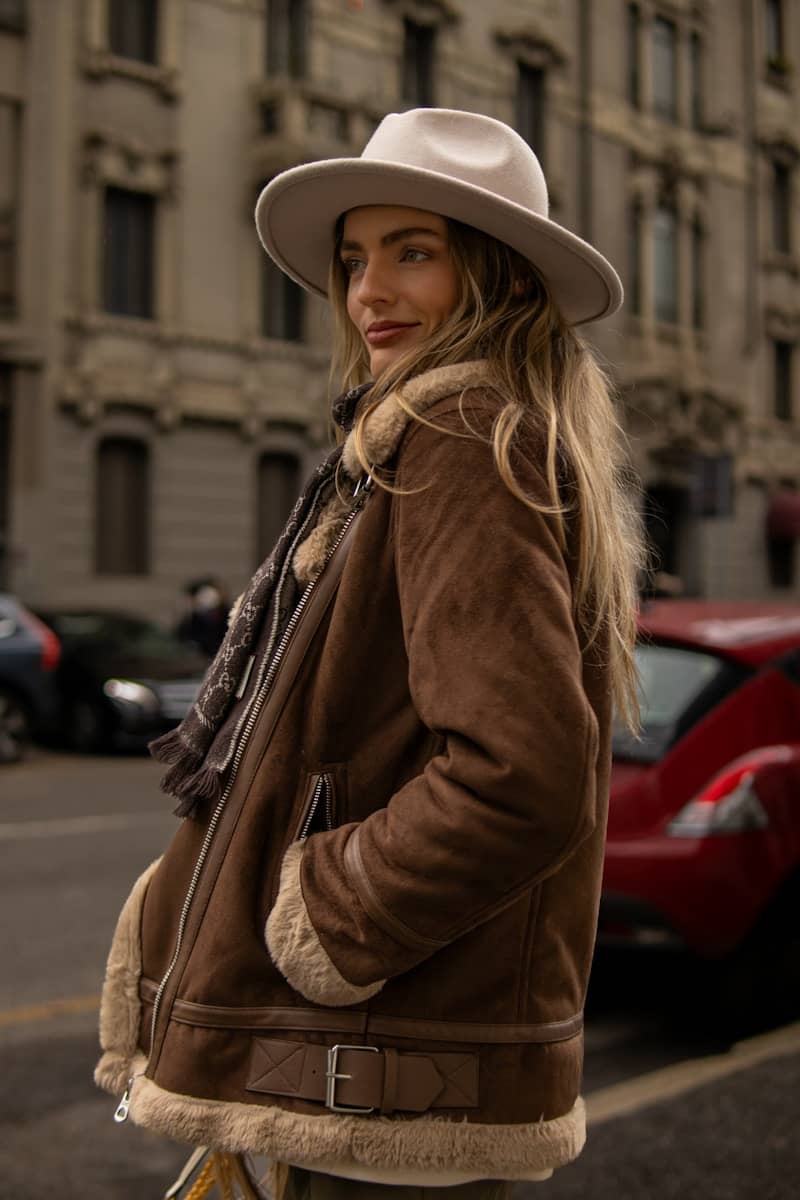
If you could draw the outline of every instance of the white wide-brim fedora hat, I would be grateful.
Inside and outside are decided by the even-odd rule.
[[[304,288],[325,296],[336,221],[342,213],[359,206],[390,205],[426,210],[468,224],[502,241],[531,261],[543,276],[566,320],[576,324],[606,317],[620,307],[623,295],[620,280],[612,266],[598,251],[548,217],[548,192],[541,166],[529,145],[509,126],[485,115],[457,110],[425,108],[386,115],[359,157],[323,160],[289,169],[276,176],[261,192],[256,208],[256,224],[262,244],[280,268]]]

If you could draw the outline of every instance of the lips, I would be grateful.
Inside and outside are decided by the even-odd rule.
[[[417,327],[418,323],[405,323],[386,321],[379,321],[372,324],[367,328],[365,338],[369,345],[382,345],[401,335],[408,330]]]

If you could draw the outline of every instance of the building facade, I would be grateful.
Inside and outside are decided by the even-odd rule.
[[[0,0],[0,585],[33,603],[110,605],[173,619],[182,584],[199,575],[215,574],[233,594],[272,544],[304,474],[323,453],[328,437],[328,333],[324,303],[305,295],[270,266],[257,243],[251,214],[258,191],[280,169],[315,158],[357,154],[384,112],[430,104],[480,111],[514,124],[541,155],[550,187],[553,217],[596,244],[618,268],[626,286],[627,304],[612,321],[587,330],[614,376],[659,564],[693,593],[735,597],[799,597],[800,457],[797,343],[800,336],[800,224],[797,219],[800,131],[800,11],[788,0],[495,0],[114,0]]]

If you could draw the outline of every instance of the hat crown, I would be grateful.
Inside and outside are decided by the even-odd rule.
[[[427,170],[494,193],[498,197],[511,201],[542,217],[548,217],[548,196],[546,182],[539,162],[529,145],[509,126],[481,114],[447,109],[416,109],[387,115],[376,129],[360,156],[364,160],[377,161]]]

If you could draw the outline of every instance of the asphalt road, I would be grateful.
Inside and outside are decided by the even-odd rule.
[[[97,1054],[97,1003],[105,958],[116,916],[134,878],[160,852],[175,826],[168,799],[157,790],[159,768],[143,757],[83,758],[42,753],[25,763],[0,770],[0,963],[0,1200],[95,1200],[136,1200],[160,1196],[187,1153],[128,1124],[113,1124],[114,1101],[94,1088],[91,1077]],[[740,1057],[728,1080],[729,1047],[706,1028],[688,1028],[673,1019],[671,998],[694,982],[666,961],[603,962],[588,1019],[585,1085],[593,1128],[585,1155],[547,1184],[518,1189],[527,1200],[667,1200],[691,1190],[706,1200],[796,1200],[800,1187],[791,1186],[800,1162],[795,1133],[800,1038],[765,1059]],[[739,1130],[761,1130],[758,1155],[748,1151]],[[723,1065],[720,1076],[708,1080],[707,1062]],[[771,1161],[775,1165],[776,1191],[765,1180]]]

